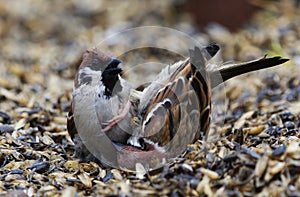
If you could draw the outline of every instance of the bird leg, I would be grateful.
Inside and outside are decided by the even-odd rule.
[[[106,132],[107,132],[120,121],[124,119],[129,112],[131,106],[131,102],[129,100],[124,106],[119,115],[116,116],[104,123],[105,124],[102,124],[107,126],[101,131]]]

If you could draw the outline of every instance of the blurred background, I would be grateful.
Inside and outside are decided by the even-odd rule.
[[[271,55],[282,55],[292,59],[296,66],[300,64],[300,49],[299,32],[300,22],[299,0],[228,0],[225,5],[223,0],[170,0],[162,1],[158,0],[143,2],[135,0],[129,1],[74,0],[62,1],[57,0],[51,1],[26,0],[22,1],[10,1],[0,0],[0,7],[0,87],[2,91],[0,95],[1,100],[10,102],[9,98],[13,100],[13,106],[17,103],[24,105],[28,104],[33,93],[44,102],[45,100],[55,102],[58,96],[63,92],[72,90],[72,81],[83,52],[87,49],[93,47],[106,38],[125,29],[142,26],[162,26],[172,28],[181,31],[202,43],[216,42],[220,44],[222,48],[221,59],[226,62],[237,61],[244,61],[260,57],[267,53]],[[135,38],[133,34],[129,39],[111,44],[121,50],[123,43],[134,42]],[[166,38],[157,36],[156,43],[165,42],[172,43],[177,37]],[[11,110],[12,105],[0,104],[4,110]],[[159,57],[158,61],[162,61],[163,57]],[[295,67],[289,67],[289,72]],[[188,51],[183,51],[184,55]]]
[[[0,0],[0,131],[2,139],[7,141],[1,141],[1,148],[15,151],[18,156],[12,156],[10,152],[0,153],[1,175],[11,172],[7,164],[15,161],[26,162],[21,169],[26,172],[21,183],[8,178],[4,184],[1,176],[0,191],[13,188],[32,188],[32,193],[39,192],[43,196],[42,185],[49,191],[60,190],[70,184],[76,185],[75,178],[79,179],[87,187],[92,186],[86,183],[86,174],[79,176],[72,174],[72,179],[65,181],[73,171],[64,165],[67,160],[73,160],[71,156],[74,152],[74,147],[66,131],[66,115],[69,109],[74,76],[84,51],[95,46],[104,39],[126,29],[143,26],[159,26],[168,27],[183,32],[203,44],[215,42],[221,45],[222,49],[217,60],[219,62],[246,61],[261,57],[267,53],[271,56],[278,55],[291,59],[288,63],[282,66],[238,77],[226,83],[226,105],[229,109],[225,120],[230,125],[224,129],[212,125],[212,130],[218,132],[231,131],[232,125],[246,112],[257,109],[274,112],[289,108],[295,114],[299,114],[300,82],[299,72],[300,58],[300,17],[299,0],[160,0],[144,1],[132,0],[128,1],[106,0],[53,0],[49,1],[33,0],[14,1],[10,0]],[[28,180],[30,172],[27,167],[31,165],[33,160],[41,158],[51,163],[52,170],[58,166],[57,171],[71,172],[61,175],[52,182],[55,186],[48,187],[48,166],[35,173],[34,184]],[[140,50],[149,60],[158,62],[171,63],[176,59],[166,53],[154,51],[146,51]],[[122,51],[124,43],[133,43],[139,40],[139,35],[130,35],[126,39],[113,42],[102,50],[109,51],[118,50]],[[174,44],[177,40],[176,36],[166,38],[154,35],[153,42]],[[129,65],[141,57],[135,56],[129,58],[125,55],[120,58]],[[18,142],[11,141],[19,137],[26,142],[19,148]],[[179,45],[175,45],[184,55],[188,52]],[[98,187],[116,187],[112,184],[108,186],[101,182]],[[79,190],[88,195],[87,191],[81,185]],[[113,175],[121,180],[123,176],[116,176],[116,170]],[[220,124],[222,127],[225,119],[220,119]],[[142,77],[148,72],[140,72]],[[255,118],[258,113],[253,113]],[[64,150],[58,149],[63,146]]]

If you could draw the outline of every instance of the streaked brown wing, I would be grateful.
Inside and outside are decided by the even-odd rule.
[[[190,139],[189,143],[196,140],[201,136],[200,131],[206,132],[208,128],[210,119],[209,115],[210,113],[210,96],[209,77],[206,71],[204,62],[202,60],[203,66],[198,67],[191,64],[191,60],[178,67],[178,68],[170,78],[169,83],[161,89],[158,92],[154,98],[149,104],[143,120],[144,135],[148,136],[148,138],[162,146],[168,144],[177,134],[178,140],[184,140],[184,138]],[[198,122],[195,123],[195,115]],[[197,116],[195,110],[199,112]],[[176,142],[176,144],[180,144],[180,142]]]

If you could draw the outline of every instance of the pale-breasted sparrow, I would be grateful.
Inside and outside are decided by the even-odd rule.
[[[73,93],[73,103],[68,119],[68,130],[76,146],[76,156],[85,161],[90,160],[92,157],[77,133],[78,126],[86,132],[96,127],[100,135],[106,134],[116,145],[118,152],[116,159],[120,166],[132,169],[137,162],[155,167],[159,162],[174,156],[181,151],[186,145],[206,136],[209,128],[211,109],[211,89],[231,78],[245,73],[278,65],[289,60],[280,57],[264,58],[240,64],[224,65],[220,67],[209,67],[209,60],[218,52],[219,48],[217,44],[212,44],[202,49],[197,47],[190,51],[190,57],[184,61],[180,61],[162,70],[148,87],[141,91],[134,90],[130,84],[119,76],[122,70],[119,66],[120,61],[110,57],[95,49],[85,52],[75,80],[75,89]],[[214,80],[222,77],[223,80]]]
[[[75,156],[82,161],[88,161],[95,158],[93,156],[82,141],[84,137],[78,133],[78,130],[83,131],[82,134],[90,135],[107,136],[111,141],[126,144],[127,139],[130,135],[123,131],[129,129],[121,122],[108,132],[104,131],[102,124],[116,116],[127,102],[131,88],[130,84],[121,78],[119,74],[122,72],[122,68],[120,67],[121,61],[115,58],[110,57],[96,48],[94,48],[85,52],[74,81],[73,99],[67,121],[67,125],[68,131],[75,145]],[[126,123],[131,120],[129,116],[122,121]]]

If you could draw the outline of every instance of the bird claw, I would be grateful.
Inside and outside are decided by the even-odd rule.
[[[132,104],[128,101],[125,105],[120,114],[114,117],[110,120],[106,121],[107,122],[102,123],[102,126],[105,126],[105,128],[101,130],[104,132],[107,132],[120,121],[124,119],[128,113],[131,105]]]
[[[103,129],[102,130],[103,132],[107,132],[113,127],[109,126],[107,126]]]
[[[104,132],[107,132],[114,126],[108,122],[104,122],[106,123],[101,123],[103,124],[101,125],[105,127],[101,130]]]
[[[108,131],[120,121],[124,119],[124,117],[120,115],[119,115],[117,116],[116,116],[110,120],[106,121],[107,122],[102,123],[102,126],[105,126],[105,128],[101,130],[104,132],[107,132]]]

